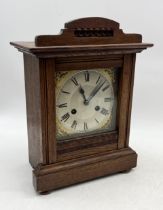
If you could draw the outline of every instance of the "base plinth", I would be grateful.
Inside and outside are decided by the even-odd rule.
[[[137,153],[130,148],[126,148],[124,149],[116,150],[105,154],[101,154],[89,156],[72,160],[62,162],[48,165],[44,166],[41,166],[33,171],[33,180],[34,186],[37,192],[45,192],[64,187],[78,183],[86,181],[107,175],[129,170],[136,167],[137,159]]]

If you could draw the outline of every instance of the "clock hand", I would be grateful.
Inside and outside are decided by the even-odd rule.
[[[79,87],[79,91],[82,96],[83,96],[84,102],[84,104],[86,100],[85,93],[85,92],[81,85]]]
[[[104,84],[106,81],[106,79],[104,82],[100,82],[92,91],[90,95],[86,101],[85,100],[85,104],[89,104],[90,100],[94,97]]]

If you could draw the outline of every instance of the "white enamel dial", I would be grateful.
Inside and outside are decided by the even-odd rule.
[[[114,93],[111,78],[105,69],[98,70],[92,69],[94,70],[85,70],[74,72],[64,74],[67,75],[61,79],[63,80],[58,84],[58,89],[56,101],[56,110],[57,124],[60,134],[67,135],[82,133],[87,133],[99,130],[103,128],[107,125],[108,126],[111,116],[113,106],[114,102]]]

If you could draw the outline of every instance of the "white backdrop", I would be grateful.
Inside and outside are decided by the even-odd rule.
[[[0,158],[1,162],[0,173],[0,209],[11,210],[45,209],[66,210],[78,210],[82,209],[89,210],[110,209],[117,210],[121,209],[144,210],[158,210],[163,209],[163,118],[163,61],[162,57],[163,37],[163,29],[162,25],[163,17],[163,4],[161,0],[150,1],[148,0],[139,0],[135,1],[127,0],[120,1],[116,0],[85,0],[81,1],[73,0],[66,1],[62,0],[0,0],[0,110]],[[44,34],[56,34],[63,27],[64,23],[73,19],[90,16],[99,16],[109,18],[119,22],[122,29],[127,33],[139,33],[143,35],[143,42],[153,42],[155,46],[140,54],[138,54],[137,58],[132,115],[132,119],[130,141],[130,145],[139,153],[138,163],[138,167],[127,174],[121,174],[100,179],[79,185],[56,191],[46,196],[40,196],[35,193],[32,186],[32,181],[31,168],[28,163],[25,101],[25,97],[22,54],[8,44],[11,41],[30,41],[34,40],[35,35]]]

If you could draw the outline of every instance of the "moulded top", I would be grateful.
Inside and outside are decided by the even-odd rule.
[[[148,47],[152,47],[154,44],[142,43],[142,36],[139,34],[125,34],[119,27],[119,23],[115,22],[115,21],[104,18],[98,17],[90,17],[88,18],[83,18],[75,20],[65,24],[65,28],[60,31],[62,32],[58,35],[42,35],[36,36],[34,42],[11,42],[11,45],[13,45],[21,51],[25,53],[30,53],[35,54],[39,56],[41,52],[41,55],[45,54],[50,53],[57,56],[57,53],[61,54],[68,53],[72,55],[72,53],[92,53],[97,54],[101,52],[106,53],[132,53],[139,52]]]

